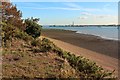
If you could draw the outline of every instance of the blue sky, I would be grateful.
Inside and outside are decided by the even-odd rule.
[[[19,10],[21,10],[23,14],[23,18],[34,17],[40,18],[40,24],[44,25],[53,24],[59,25],[62,24],[72,24],[73,20],[75,24],[117,24],[118,7],[118,3],[116,2],[14,2],[14,4],[16,4]]]

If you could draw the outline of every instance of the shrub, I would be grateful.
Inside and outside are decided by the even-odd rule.
[[[90,80],[102,80],[106,78],[111,78],[109,79],[113,80],[116,78],[112,78],[112,75],[114,71],[112,72],[106,71],[101,67],[96,64],[97,63],[92,62],[88,59],[87,59],[82,56],[77,56],[73,54],[69,53],[71,52],[64,51],[60,48],[53,44],[54,43],[49,40],[45,38],[44,37],[42,41],[34,40],[30,43],[34,46],[38,46],[39,48],[39,50],[37,48],[35,49],[36,53],[37,51],[41,50],[39,51],[45,52],[49,51],[53,51],[59,55],[61,57],[67,60],[72,67],[77,71],[80,76],[81,79]],[[41,45],[38,45],[39,44]]]
[[[18,30],[16,30],[14,37],[25,40],[26,41],[32,40],[34,39],[25,32]]]
[[[16,30],[17,29],[13,26],[9,24],[3,23],[2,26],[2,39],[3,43],[2,41],[3,45],[3,46],[8,47],[6,46],[11,45],[12,37],[13,37]],[[9,42],[9,43],[8,44],[8,42]]]
[[[32,40],[33,38],[23,31],[16,27],[10,24],[7,24],[5,23],[1,25],[3,26],[2,29],[2,35],[3,33],[2,38],[4,43],[6,46],[6,42],[7,40],[12,41],[12,38],[17,38],[22,39],[26,41]]]
[[[32,19],[27,18],[29,19],[25,19],[26,28],[25,32],[30,35],[34,38],[36,38],[40,36],[41,32],[41,27],[43,26],[40,26],[37,22],[40,20],[38,19],[34,18],[36,19],[30,18]]]
[[[55,47],[55,45],[53,44],[54,43],[49,40],[45,38],[42,39],[44,40],[42,40],[40,48],[41,48],[41,51],[45,52],[53,50]]]
[[[40,48],[41,44],[41,40],[37,39],[33,39],[31,42],[31,45],[34,46],[39,46]]]
[[[67,59],[67,60],[71,66],[75,69],[80,72],[80,76],[87,79],[87,78],[92,79],[100,79],[100,80],[105,78],[108,77],[112,77],[110,76],[114,73],[112,72],[111,72],[103,70],[103,68],[97,65],[95,64],[97,63],[92,62],[88,59],[85,58],[81,56],[76,56],[73,54],[68,53],[70,52],[66,53],[68,52],[64,52],[62,56],[63,56],[63,58]]]
[[[58,48],[58,47],[54,45],[54,47],[51,47],[55,49],[51,49],[55,52],[61,57],[67,60],[71,66],[79,72],[81,78],[88,80],[87,79],[93,80],[96,79],[94,80],[98,79],[101,80],[109,77],[109,78],[113,80],[116,79],[111,77],[114,71],[113,72],[105,71],[102,67],[97,65],[96,63],[92,62],[88,59],[87,59],[82,56],[77,56],[73,54],[69,53],[71,52],[64,51],[60,48]],[[47,39],[43,40],[46,42],[51,42]]]
[[[64,51],[60,48],[55,46],[53,50],[53,51],[59,55],[60,56],[64,58],[63,55]]]
[[[53,44],[54,43],[49,40],[45,38],[41,39],[43,40],[37,39],[35,39],[31,41],[31,45],[37,48],[37,51],[39,47],[39,51],[44,52],[52,51],[55,47],[55,45]]]
[[[15,27],[9,24],[4,24],[6,23],[2,24],[2,28],[3,34],[2,39],[4,39],[4,41],[9,40],[11,40],[13,36],[13,34],[14,34],[16,29],[14,28]]]

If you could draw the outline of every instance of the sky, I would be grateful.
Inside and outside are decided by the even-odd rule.
[[[39,23],[43,25],[54,25],[52,24],[59,25],[65,25],[72,24],[74,22],[75,25],[102,25],[117,24],[118,22],[118,3],[116,2],[13,2],[13,4],[16,4],[18,9],[22,11],[23,15],[22,13],[24,19],[27,18],[31,17],[40,18],[40,22]]]

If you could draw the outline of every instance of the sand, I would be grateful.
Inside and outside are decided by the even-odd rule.
[[[104,69],[112,71],[115,70],[115,75],[118,76],[118,42],[116,41],[103,39],[97,36],[90,35],[78,34],[73,31],[57,30],[43,30],[42,32],[42,36],[44,36],[48,38],[52,41],[59,47],[65,50],[75,54],[77,55],[81,55],[91,60],[92,61],[96,62],[96,63],[104,68]]]

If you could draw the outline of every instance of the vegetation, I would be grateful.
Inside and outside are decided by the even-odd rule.
[[[106,71],[101,67],[96,64],[97,63],[92,62],[88,59],[87,59],[82,56],[77,56],[73,54],[72,54],[69,52],[64,51],[56,46],[57,45],[52,44],[54,43],[49,40],[45,38],[43,38],[42,42],[45,43],[43,47],[43,45],[38,45],[40,48],[39,48],[42,52],[42,50],[44,51],[52,51],[56,53],[61,57],[69,62],[69,63],[78,73],[81,79],[100,80],[105,78],[109,78],[114,80],[116,78],[111,75],[115,72],[114,71],[112,72]],[[42,47],[42,49],[41,48]]]
[[[58,78],[56,79],[64,78],[68,78],[72,79],[73,78],[77,78],[83,80],[102,80],[106,78],[112,79],[113,80],[115,79],[112,75],[113,72],[106,71],[95,63],[90,61],[90,60],[85,58],[81,56],[77,56],[68,52],[64,51],[58,47],[49,40],[45,38],[41,39],[37,38],[40,36],[41,32],[41,27],[38,23],[39,19],[33,18],[29,19],[29,18],[24,21],[21,19],[21,12],[14,6],[10,3],[5,3],[4,1],[3,6],[4,6],[3,9],[4,13],[3,18],[4,18],[1,24],[2,26],[2,35],[3,43],[2,41],[3,47],[3,78],[25,78],[23,79],[30,78]]]
[[[10,24],[17,27],[22,30],[26,29],[25,28],[25,26],[22,19],[21,20],[22,14],[23,13],[19,10],[17,10],[16,4],[15,7],[12,3],[6,2],[2,2],[2,22],[4,22],[8,24]]]
[[[41,32],[41,27],[38,23],[39,19],[35,18],[36,19],[30,18],[32,19],[27,18],[29,19],[25,19],[26,28],[25,32],[30,35],[34,38],[36,38],[40,36]]]
[[[3,41],[2,39],[3,43],[3,48],[4,46],[7,47],[8,46],[7,43],[11,44],[12,40],[12,39],[16,38],[24,40],[27,42],[30,42],[28,41],[33,39],[33,38],[27,34],[27,33],[12,25],[11,24],[3,23],[2,26],[2,37]]]

